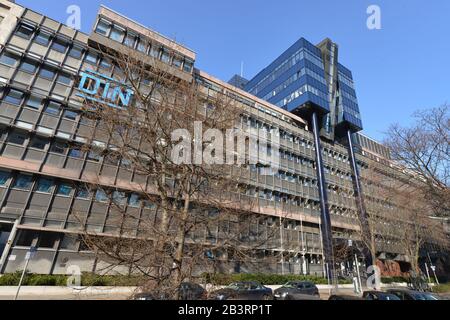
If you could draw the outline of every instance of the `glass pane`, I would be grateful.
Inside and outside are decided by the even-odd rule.
[[[116,28],[117,27],[113,27],[113,29],[111,30],[110,39],[120,42],[121,44],[124,38],[124,31]]]
[[[88,199],[90,198],[90,194],[89,190],[85,187],[79,187],[77,191],[77,193],[76,197],[79,198],[84,199]]]
[[[101,19],[97,25],[96,32],[103,35],[108,36],[110,29],[111,28],[109,23]]]
[[[63,183],[58,186],[57,194],[60,195],[66,196],[70,196],[72,189],[71,185]]]
[[[61,53],[65,53],[66,50],[68,46],[68,43],[63,40],[59,39],[56,39],[53,43],[51,48]]]
[[[50,193],[53,185],[53,181],[49,179],[44,178],[40,178],[37,186],[36,191],[44,193]]]
[[[22,24],[18,27],[17,34],[18,35],[27,39],[30,39],[34,31],[34,27],[28,25]]]
[[[32,139],[30,147],[32,148],[41,149],[39,150],[44,150],[47,143],[47,140],[43,139],[43,138],[36,137]]]
[[[31,61],[23,61],[20,67],[20,70],[28,72],[33,73],[35,72],[37,68],[37,64]]]
[[[10,176],[10,172],[0,171],[0,186],[6,186],[8,180]]]
[[[74,58],[79,59],[80,59],[82,55],[82,48],[76,47],[74,47],[70,50],[69,55],[70,56]]]
[[[23,95],[23,93],[19,91],[15,90],[10,90],[10,91],[6,97],[5,96],[4,101],[9,103],[18,105],[21,103]]]
[[[73,111],[67,110],[64,113],[64,118],[71,120],[76,120],[76,119],[78,115],[78,113]]]
[[[26,105],[29,107],[36,109],[39,109],[42,104],[42,98],[35,96],[30,96],[27,101]]]
[[[57,79],[57,82],[62,83],[67,85],[71,85],[72,81],[71,76],[68,74],[63,73],[59,75]]]
[[[43,66],[45,67],[42,67],[39,73],[40,76],[44,78],[52,80],[53,79],[55,75],[55,71],[53,69]]]
[[[96,201],[102,202],[106,202],[108,201],[108,197],[105,192],[102,189],[98,189],[96,193],[96,196],[95,197]]]
[[[50,101],[45,110],[46,113],[54,115],[59,115],[60,111],[60,105],[56,103]]]
[[[74,158],[78,158],[80,159],[84,157],[84,156],[83,152],[79,149],[71,149],[69,153],[69,156]]]
[[[14,55],[13,55],[9,53],[3,53],[0,58],[0,63],[2,63],[11,66],[15,66],[19,58]]]
[[[14,186],[14,188],[25,190],[30,190],[32,183],[32,177],[31,175],[27,175],[19,174],[19,175],[16,180]]]
[[[50,34],[45,33],[41,31],[42,32],[39,32],[34,41],[44,46],[48,46],[48,45],[50,41]]]
[[[65,153],[66,145],[64,142],[56,142],[52,144],[50,151],[56,153],[63,154]]]
[[[26,135],[14,132],[8,136],[8,142],[11,143],[19,145],[23,145],[26,139]]]

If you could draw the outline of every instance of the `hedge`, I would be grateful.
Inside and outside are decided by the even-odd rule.
[[[106,276],[88,273],[83,273],[81,277],[81,286],[137,286],[140,282],[140,278],[135,276],[122,276],[104,275]],[[27,286],[67,286],[67,281],[69,276],[63,275],[48,275],[30,274],[26,274],[23,281],[22,285]],[[0,286],[18,286],[22,272],[22,270],[11,274],[6,274],[0,277]]]
[[[301,275],[257,274],[210,274],[204,273],[201,278],[201,282],[216,285],[228,285],[233,282],[244,281],[256,281],[266,285],[278,285],[283,284],[289,281],[310,281],[316,284],[327,284],[327,279],[315,276]],[[90,273],[83,273],[81,277],[81,286],[137,286],[145,281],[145,278],[137,276],[105,275],[104,276]],[[23,285],[28,286],[66,286],[67,282],[68,276],[64,275],[50,275],[26,274],[24,278]],[[11,274],[6,274],[0,277],[0,286],[18,286],[22,272],[19,271]],[[381,281],[386,284],[407,282],[409,280],[404,277],[382,277]],[[339,284],[351,284],[353,280],[347,279],[340,279]]]
[[[290,275],[270,274],[246,274],[242,273],[240,274],[203,274],[203,281],[209,284],[218,285],[228,285],[231,283],[241,281],[256,281],[261,283],[265,285],[278,285],[286,283],[289,281],[310,281],[316,284],[328,284],[327,279],[321,277],[304,275],[296,275],[288,274]],[[350,280],[339,280],[339,284],[350,284],[353,282]]]

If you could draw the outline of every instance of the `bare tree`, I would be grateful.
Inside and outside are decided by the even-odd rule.
[[[133,101],[125,108],[114,108],[92,99],[84,100],[85,121],[92,122],[92,131],[87,134],[88,139],[81,148],[94,159],[102,159],[96,172],[90,176],[89,189],[103,195],[108,207],[106,222],[110,230],[107,235],[92,231],[89,226],[89,217],[81,216],[79,220],[84,227],[83,238],[85,242],[107,266],[109,270],[119,267],[127,267],[130,273],[138,273],[144,275],[142,286],[159,296],[178,299],[180,283],[203,272],[220,270],[222,263],[221,259],[251,262],[254,249],[266,247],[273,230],[250,231],[250,225],[258,225],[258,217],[252,213],[254,199],[242,196],[244,185],[234,167],[221,162],[224,157],[214,145],[223,145],[225,141],[215,141],[216,136],[200,138],[211,128],[223,134],[228,130],[235,128],[242,112],[233,98],[221,90],[206,90],[195,82],[183,81],[166,66],[155,60],[150,63],[141,61],[138,54],[131,50],[123,53],[103,52],[113,60],[116,72],[134,93]],[[105,164],[118,165],[121,171],[131,178],[131,183],[117,177],[112,181],[103,175]],[[203,155],[205,149],[211,161],[194,158]]]
[[[366,239],[362,233],[360,237],[371,251],[373,257],[375,258],[378,252],[384,251],[404,254],[408,259],[411,265],[411,270],[419,271],[419,259],[422,251],[431,247],[448,248],[448,240],[442,225],[432,218],[433,208],[428,201],[424,193],[423,182],[415,179],[410,173],[404,173],[400,170],[379,171],[374,163],[364,174],[364,180],[366,185],[368,221],[373,237]]]
[[[409,169],[425,182],[424,187],[424,193],[428,202],[432,204],[435,216],[448,217],[450,214],[450,192],[449,188],[450,160],[450,127],[449,106],[445,104],[442,106],[428,110],[414,113],[414,117],[416,121],[409,127],[404,127],[397,124],[391,126],[388,132],[386,143],[390,149],[392,158],[406,168]]]

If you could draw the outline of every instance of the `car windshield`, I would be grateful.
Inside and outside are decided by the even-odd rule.
[[[400,300],[400,298],[393,294],[382,294],[379,296],[380,300]]]
[[[411,293],[411,296],[416,300],[430,300],[432,299],[427,299],[426,295],[422,293]]]
[[[298,282],[288,282],[282,286],[285,288],[297,288],[299,284]]]
[[[234,283],[230,284],[227,288],[235,290],[246,290],[250,288],[250,284],[248,283]]]
[[[425,300],[442,300],[439,297],[429,293],[422,293],[422,296],[426,297],[425,298]]]

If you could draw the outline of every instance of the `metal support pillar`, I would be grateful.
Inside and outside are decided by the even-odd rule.
[[[332,237],[332,233],[330,215],[328,205],[327,193],[322,155],[321,151],[320,134],[317,112],[312,112],[312,124],[315,143],[316,163],[316,168],[318,180],[318,186],[320,198],[321,218],[321,222],[320,226],[323,246],[324,260],[324,264],[328,266],[326,269],[326,278],[333,279],[335,273],[335,269],[333,253]]]
[[[354,183],[356,195],[356,199],[358,210],[360,223],[361,223],[363,235],[368,239],[372,238],[371,237],[371,233],[368,221],[367,213],[365,208],[361,185],[359,172],[355,155],[353,143],[352,138],[352,133],[349,129],[347,131],[348,149],[350,157],[350,161],[353,173],[354,179]],[[365,248],[364,252],[366,268],[374,264],[369,248]]]

